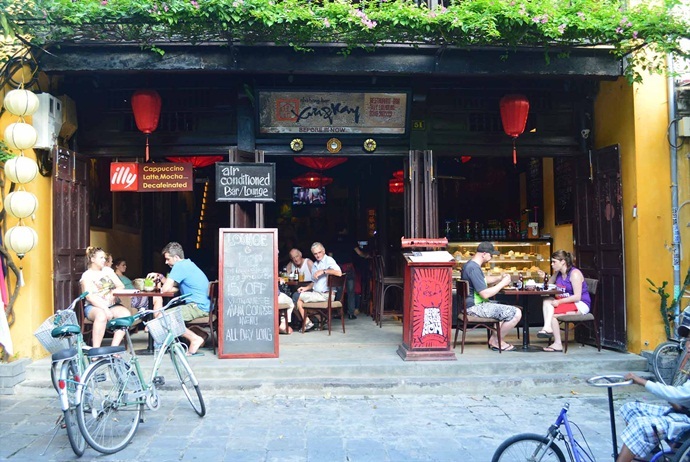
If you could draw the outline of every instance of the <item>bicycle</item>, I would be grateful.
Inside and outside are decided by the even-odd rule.
[[[157,346],[157,350],[150,378],[146,380],[131,340],[128,328],[137,320],[157,310],[140,310],[136,315],[110,320],[107,325],[110,330],[124,329],[130,361],[109,357],[91,364],[78,388],[77,405],[78,424],[84,437],[91,447],[102,453],[111,454],[123,449],[132,439],[138,428],[145,406],[151,410],[158,410],[160,403],[157,386],[164,385],[165,379],[157,374],[164,355],[169,353],[175,373],[186,396],[195,412],[202,418],[206,412],[206,407],[196,378],[186,358],[186,347],[177,339],[186,330],[180,309],[169,309],[183,302],[185,295],[172,298],[160,311],[168,310],[159,317],[145,323]],[[194,394],[189,391],[193,386]]]
[[[566,461],[563,451],[555,442],[561,441],[567,449],[567,453],[571,462],[591,462],[596,461],[579,427],[568,419],[569,404],[567,402],[562,408],[556,420],[549,428],[546,435],[527,433],[515,435],[507,439],[498,447],[493,456],[492,462],[507,462],[526,461],[533,462]],[[633,384],[632,380],[625,380],[623,376],[613,375],[593,377],[587,380],[588,384],[597,387],[606,387],[608,391],[608,399],[613,449],[613,461],[617,459],[618,453],[613,404],[612,388]],[[677,452],[672,448],[681,442],[683,436],[678,440],[669,442],[669,448],[664,449],[659,441],[659,450],[652,455],[648,462],[675,462],[679,459],[669,457],[680,453],[683,447],[687,446],[687,450],[690,455],[690,440],[686,441]],[[572,425],[577,428],[584,441],[584,446],[574,437]],[[682,462],[690,462],[690,459],[684,460]],[[561,429],[565,428],[565,435]]]
[[[670,339],[658,345],[653,352],[651,361],[653,370],[656,380],[667,385],[679,386],[686,382],[690,374],[690,367],[688,367],[689,352],[690,352],[689,346],[690,339]],[[664,373],[668,369],[668,364],[672,365],[671,369],[672,373],[671,375]]]
[[[74,299],[68,307],[57,312],[44,321],[34,334],[44,348],[51,353],[51,381],[59,397],[62,414],[56,423],[56,430],[48,445],[52,442],[63,422],[73,451],[78,456],[83,455],[86,447],[86,442],[79,429],[76,414],[76,392],[78,383],[89,363],[84,351],[88,348],[83,339],[82,333],[77,321],[74,309],[77,303],[86,298],[89,292],[84,292]],[[114,354],[124,351],[124,347],[102,347],[93,350],[100,355]]]

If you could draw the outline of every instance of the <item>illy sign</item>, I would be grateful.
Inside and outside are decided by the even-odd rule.
[[[111,163],[110,170],[110,191],[127,191],[134,192],[138,191],[138,180],[139,176],[138,171],[138,163]]]

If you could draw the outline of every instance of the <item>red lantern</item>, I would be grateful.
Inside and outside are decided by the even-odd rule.
[[[214,164],[223,160],[223,156],[188,156],[186,157],[168,157],[167,159],[172,162],[179,163],[191,163],[194,168],[202,168]]]
[[[306,157],[303,156],[299,157],[295,157],[294,161],[301,165],[320,171],[332,168],[343,163],[347,161],[347,157]]]
[[[404,192],[404,183],[403,178],[404,174],[403,170],[398,170],[393,173],[394,178],[389,180],[389,193],[396,194],[400,194]]]
[[[293,183],[301,187],[308,188],[319,188],[327,185],[332,183],[333,179],[325,176],[320,173],[316,172],[307,172],[297,177],[292,179]]]
[[[149,157],[149,135],[156,130],[158,125],[162,103],[160,95],[154,90],[137,90],[132,94],[131,103],[137,128],[146,135],[146,154],[145,159],[148,163]]]
[[[503,97],[500,101],[500,110],[502,122],[505,133],[513,138],[513,163],[517,164],[516,153],[516,149],[515,145],[517,137],[524,132],[529,110],[529,101],[524,95],[514,94],[510,94]]]

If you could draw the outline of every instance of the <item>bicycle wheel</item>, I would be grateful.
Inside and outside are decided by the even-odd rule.
[[[86,442],[80,430],[78,423],[76,403],[76,396],[80,374],[79,367],[76,359],[63,363],[60,378],[65,381],[65,391],[66,391],[69,405],[67,409],[63,411],[68,439],[72,448],[74,453],[78,456],[83,455],[86,447]]]
[[[100,361],[88,369],[79,392],[79,405],[77,409],[77,414],[79,426],[84,437],[91,447],[102,453],[111,454],[121,450],[131,441],[138,427],[143,409],[143,404],[140,399],[134,399],[128,400],[128,395],[141,390],[141,383],[136,379],[136,386],[137,390],[133,390],[129,379],[131,375],[130,365],[119,359],[113,358],[107,358]]]
[[[658,345],[653,352],[651,361],[654,374],[657,381],[667,385],[670,385],[673,381],[678,361],[682,352],[679,342],[666,341]]]
[[[673,462],[690,462],[690,439],[684,442],[678,450],[677,450],[673,459],[672,458]]]
[[[690,353],[687,349],[687,343],[686,345],[686,349],[680,353],[679,360],[675,369],[672,384],[674,386],[681,386],[687,381],[690,374],[690,364],[687,363],[690,358],[689,353]]]
[[[565,462],[565,458],[560,448],[554,443],[548,446],[549,439],[542,435],[532,434],[521,434],[510,437],[506,440],[498,447],[493,456],[492,462],[517,462],[521,461],[544,462],[556,461],[561,462]]]
[[[206,412],[205,404],[198,383],[186,358],[186,354],[183,348],[178,345],[174,345],[171,350],[171,357],[174,369],[183,391],[196,413],[202,418]],[[195,389],[193,394],[191,390],[192,386]]]

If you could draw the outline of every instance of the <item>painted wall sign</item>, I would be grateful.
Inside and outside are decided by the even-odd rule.
[[[259,132],[265,134],[406,134],[408,97],[408,93],[327,92],[259,91]]]
[[[276,202],[276,184],[275,163],[224,163],[218,162],[216,166],[216,202]]]
[[[177,191],[193,191],[193,168],[191,163],[159,163],[113,162],[110,166],[110,190],[121,192],[154,192]]]

